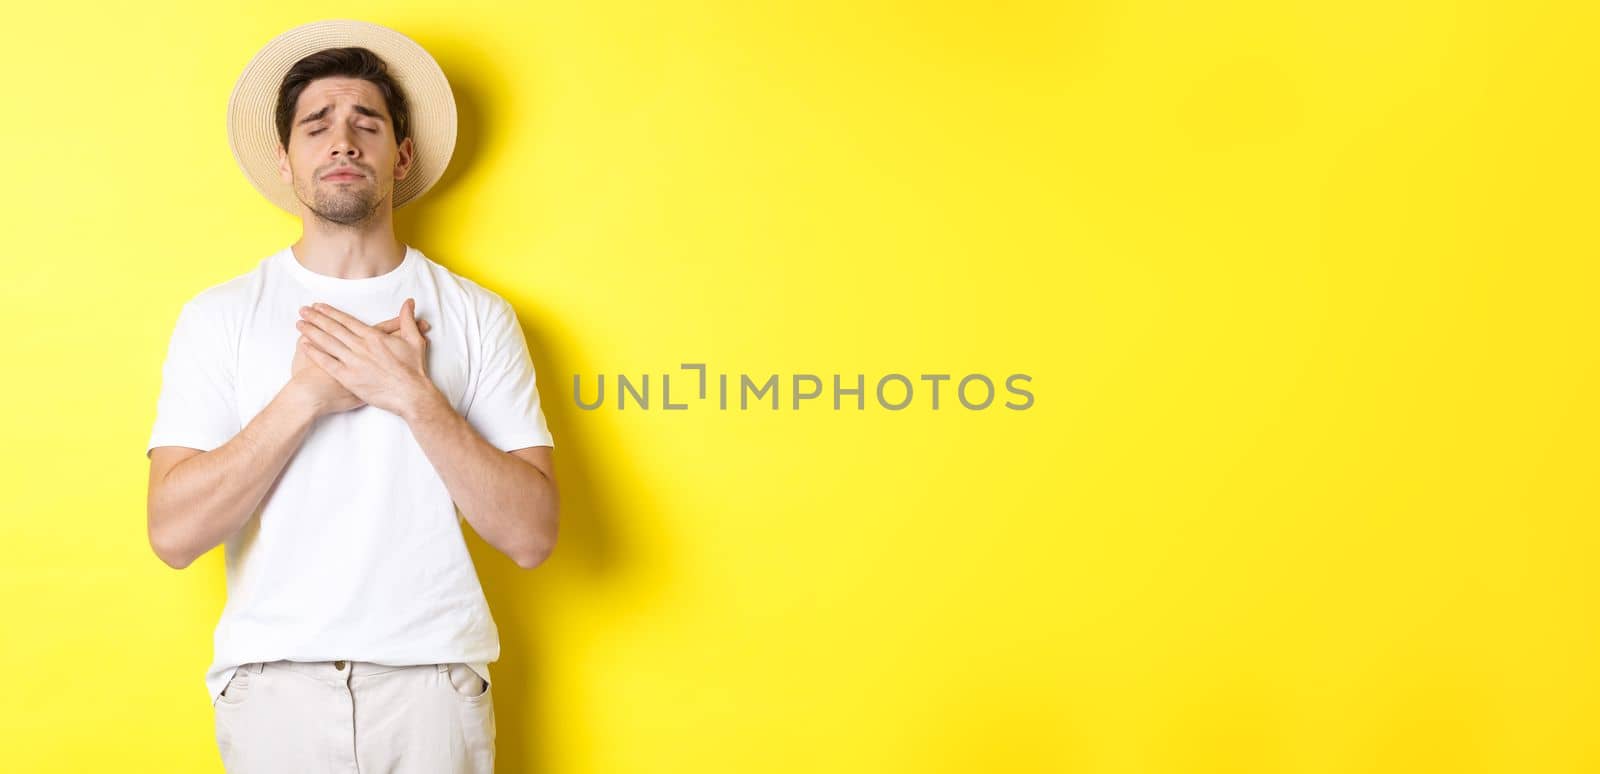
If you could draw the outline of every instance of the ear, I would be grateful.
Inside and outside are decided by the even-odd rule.
[[[286,183],[293,185],[292,169],[289,163],[287,152],[280,143],[276,148],[276,155],[278,163],[278,172],[281,180]]]
[[[393,178],[397,181],[404,179],[411,169],[414,161],[414,145],[413,138],[409,136],[397,146],[397,154]]]

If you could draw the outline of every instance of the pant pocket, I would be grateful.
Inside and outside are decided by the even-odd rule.
[[[444,696],[458,720],[461,731],[461,758],[454,763],[455,771],[470,774],[490,774],[494,773],[496,738],[497,734],[492,687],[465,664],[450,664],[446,673],[441,674]]]

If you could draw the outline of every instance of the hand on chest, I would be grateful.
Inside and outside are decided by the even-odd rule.
[[[386,335],[388,329],[398,329],[395,324],[404,298],[392,299],[385,297],[372,299],[326,299],[322,298],[290,299],[259,308],[241,332],[236,383],[241,422],[247,422],[263,409],[290,380],[296,367],[305,368],[307,364],[296,360],[296,345],[303,333],[295,325],[302,320],[299,307],[316,302],[327,304]],[[440,312],[430,300],[412,294],[416,301],[416,319],[429,325],[423,337],[427,340],[426,371],[431,381],[458,411],[462,411],[469,377],[469,327],[463,317]],[[362,406],[358,411],[374,410],[369,406]]]

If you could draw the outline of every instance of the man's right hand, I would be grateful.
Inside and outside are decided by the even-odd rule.
[[[305,353],[306,337],[302,335],[296,341],[295,352],[291,366],[291,383],[298,383],[298,387],[317,408],[317,416],[349,410],[366,404],[350,392]],[[376,324],[372,326],[393,336],[401,329],[401,318],[397,316]],[[426,335],[431,327],[426,320],[417,320],[419,332]]]

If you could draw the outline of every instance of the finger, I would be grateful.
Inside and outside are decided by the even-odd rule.
[[[403,328],[412,342],[418,344],[421,340],[421,333],[414,316],[415,303],[413,298],[409,298],[403,303],[401,314]]]
[[[311,311],[319,312],[335,320],[353,332],[357,332],[362,329],[370,327],[353,316],[333,306],[324,303],[318,302],[311,305]]]
[[[395,317],[381,322],[372,326],[386,333],[393,333],[401,329],[401,321],[399,317]],[[432,326],[425,320],[417,320],[417,324],[421,333],[426,333]]]
[[[353,350],[341,339],[331,334],[309,320],[298,320],[295,324],[297,330],[304,336],[319,347],[324,353],[344,362],[350,361],[353,357]]]
[[[327,333],[336,338],[352,349],[362,346],[363,340],[379,334],[373,328],[350,315],[329,305],[318,302],[302,312],[303,317]]]
[[[308,340],[300,346],[311,359],[328,373],[338,379],[340,372],[345,366],[335,358],[326,353],[312,342]]]

